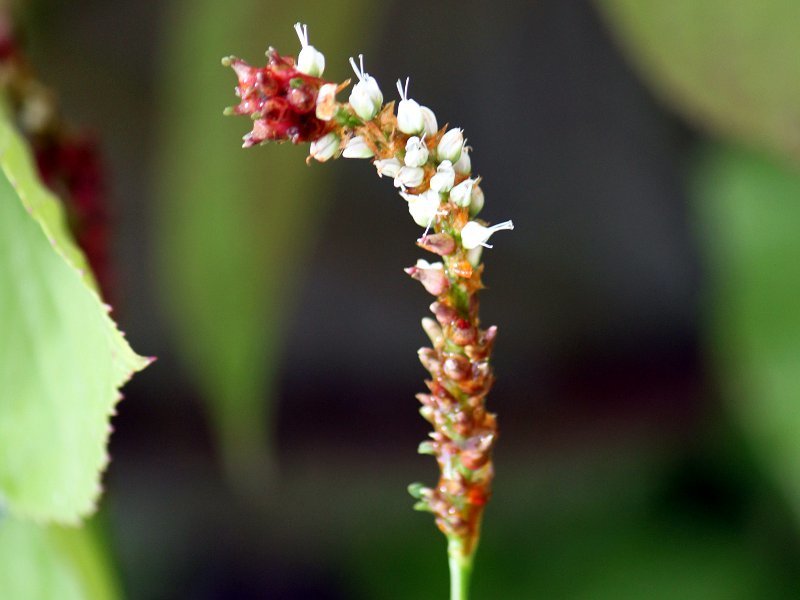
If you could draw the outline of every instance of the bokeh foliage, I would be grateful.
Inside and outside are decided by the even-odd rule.
[[[162,75],[159,180],[157,211],[162,287],[181,356],[207,402],[229,474],[241,484],[254,483],[270,471],[271,414],[286,322],[306,255],[314,244],[327,199],[323,188],[325,166],[305,164],[307,147],[271,146],[245,151],[239,148],[242,134],[251,127],[247,119],[222,117],[222,108],[239,102],[233,92],[236,80],[232,71],[219,65],[221,57],[236,53],[255,65],[262,61],[268,43],[284,54],[295,54],[299,46],[290,25],[299,19],[308,23],[314,45],[328,56],[327,77],[347,78],[346,57],[356,49],[349,46],[351,31],[361,30],[363,0],[334,3],[294,2],[289,4],[246,1],[225,5],[207,0],[199,2],[173,2],[171,14],[174,27],[166,27],[166,59]]]
[[[119,397],[119,387],[134,373],[148,363],[133,352],[108,315],[108,310],[93,287],[83,258],[67,231],[61,203],[41,185],[26,144],[6,119],[0,125],[0,311],[4,343],[0,344],[0,384],[4,392],[0,408],[0,493],[7,510],[18,517],[44,522],[75,523],[94,510],[100,491],[100,474],[107,461],[107,444],[110,416]]]
[[[669,105],[703,129],[756,147],[791,156],[796,161],[800,161],[800,77],[797,66],[797,57],[800,52],[800,4],[793,0],[674,0],[667,2],[642,2],[638,0],[596,0],[628,56],[643,78]]]

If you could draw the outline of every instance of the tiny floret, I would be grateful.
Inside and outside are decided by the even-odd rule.
[[[504,230],[514,230],[513,222],[509,220],[489,227],[487,227],[475,221],[468,222],[463,228],[461,233],[462,244],[466,250],[471,250],[481,246],[488,248],[492,248],[492,246],[486,243],[492,234],[497,231]]]
[[[472,190],[475,183],[475,180],[468,178],[457,185],[450,190],[450,194],[449,196],[451,201],[458,206],[463,207],[469,207],[471,200]]]
[[[349,98],[349,102],[358,116],[365,121],[371,120],[376,116],[383,104],[383,95],[375,79],[364,71],[363,55],[359,54],[359,65],[351,56],[350,63],[358,79],[352,90]]]
[[[469,176],[471,173],[471,160],[469,155],[470,149],[468,146],[464,145],[461,151],[459,159],[452,165],[456,173],[460,175],[465,175]]]
[[[422,167],[428,160],[429,153],[426,145],[419,137],[413,136],[407,140],[405,151],[406,153],[404,159],[405,165],[411,167]]]
[[[408,98],[408,92],[409,78],[406,78],[405,87],[399,79],[397,82],[397,88],[401,98],[398,107],[397,121],[399,130],[409,135],[419,135],[424,129],[424,117],[420,105],[414,100]]]
[[[399,159],[395,158],[390,158],[388,159],[376,160],[374,163],[378,173],[379,177],[383,177],[384,175],[391,178],[396,178],[403,165]]]
[[[455,177],[455,173],[452,164],[449,160],[443,160],[437,168],[436,173],[431,179],[430,184],[430,188],[440,193],[447,193],[453,188]]]
[[[362,136],[353,136],[348,142],[342,154],[346,158],[370,158],[375,155],[373,151]]]
[[[301,50],[298,56],[297,66],[297,70],[307,75],[314,77],[320,77],[324,71],[325,65],[325,59],[324,55],[308,43],[308,26],[297,22],[294,27],[301,44]]]
[[[336,101],[335,97],[337,89],[337,85],[333,83],[322,84],[319,90],[317,97],[315,112],[315,116],[322,121],[330,121],[334,116],[336,112]]]
[[[310,156],[320,162],[324,162],[334,157],[339,149],[340,145],[340,137],[335,133],[331,132],[316,140],[310,144]]]
[[[470,217],[474,217],[479,214],[483,207],[485,202],[484,193],[479,185],[475,185],[472,189],[471,198],[469,206],[469,211]]]
[[[414,167],[404,166],[400,168],[394,180],[394,186],[402,189],[409,188],[414,188],[420,186],[424,180],[425,174],[424,170],[420,167]]]
[[[435,115],[433,111],[429,108],[425,106],[421,106],[420,109],[422,113],[424,125],[424,132],[426,136],[431,136],[435,135],[438,131],[438,123]]]
[[[462,129],[457,128],[448,131],[443,135],[437,147],[437,155],[439,160],[449,160],[455,164],[460,158],[464,141]]]
[[[409,212],[417,225],[427,228],[432,225],[439,210],[441,199],[439,194],[431,190],[418,195],[409,194],[401,192],[401,195],[407,200]]]

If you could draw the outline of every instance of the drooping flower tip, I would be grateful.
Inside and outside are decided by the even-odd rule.
[[[223,62],[233,69],[238,79],[236,94],[240,99],[239,104],[226,110],[226,114],[249,115],[254,121],[252,131],[245,136],[244,146],[249,147],[269,140],[282,141],[287,140],[297,143],[314,141],[329,131],[328,123],[316,116],[319,92],[323,88],[328,89],[324,80],[306,74],[296,69],[293,58],[280,56],[273,48],[268,53],[268,64],[263,67],[253,67],[237,57],[228,57]],[[330,98],[332,103],[335,110],[335,98]]]
[[[350,63],[358,79],[352,90],[349,98],[349,102],[358,116],[365,121],[371,120],[377,115],[383,104],[383,96],[376,80],[364,70],[363,55],[359,53],[359,65],[351,56]]]
[[[409,135],[418,135],[425,129],[425,123],[423,113],[419,104],[414,100],[408,98],[408,88],[410,79],[406,77],[405,86],[399,78],[396,85],[401,99],[398,105],[397,121],[399,130]]]
[[[297,70],[305,74],[315,77],[320,77],[324,71],[325,65],[325,59],[324,55],[308,43],[308,30],[307,25],[297,22],[294,27],[301,44],[301,50],[298,56],[297,66]]]
[[[513,221],[509,220],[489,227],[487,227],[475,221],[468,222],[461,230],[461,238],[463,247],[468,250],[472,250],[481,246],[488,248],[492,248],[492,246],[486,243],[493,233],[502,230],[514,230]]]

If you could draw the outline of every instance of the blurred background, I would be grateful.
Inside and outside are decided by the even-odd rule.
[[[474,578],[474,599],[768,599],[800,596],[800,115],[800,5],[793,0],[678,0],[670,2],[552,0],[331,2],[33,0],[18,4],[18,23],[28,54],[74,124],[92,132],[104,148],[112,199],[115,315],[135,349],[159,360],[128,385],[117,415],[94,549],[121,596],[138,599],[432,599],[447,597],[446,545],[428,515],[412,512],[407,483],[436,480],[435,462],[414,452],[429,428],[416,412],[424,374],[415,354],[430,297],[400,270],[422,256],[413,243],[419,233],[393,189],[364,160],[305,165],[306,147],[239,148],[248,120],[222,117],[222,108],[236,103],[233,73],[218,61],[231,53],[258,64],[269,44],[290,55],[299,50],[292,24],[308,22],[311,42],[327,56],[326,79],[352,78],[346,58],[360,54],[390,100],[395,79],[411,75],[411,95],[451,125],[464,127],[488,202],[483,217],[493,222],[512,218],[517,228],[484,254],[483,322],[500,326],[495,363],[498,381],[488,402],[500,419],[495,496],[488,508]]]

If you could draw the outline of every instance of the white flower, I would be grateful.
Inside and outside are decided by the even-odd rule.
[[[315,77],[320,77],[324,71],[325,65],[325,59],[324,55],[308,43],[308,30],[307,26],[297,22],[294,27],[301,44],[301,50],[298,56],[297,66],[297,70],[307,75]]]
[[[437,168],[436,173],[431,179],[430,184],[430,188],[440,193],[447,193],[454,186],[455,172],[451,163],[449,160],[443,160]]]
[[[450,160],[453,164],[459,160],[464,142],[463,133],[461,129],[457,128],[447,131],[441,138],[437,147],[437,155],[439,160]]]
[[[411,167],[421,167],[427,162],[429,153],[426,145],[419,137],[413,136],[407,140],[405,149],[406,153],[404,159],[405,165]]]
[[[348,142],[342,154],[346,158],[371,158],[374,154],[371,148],[367,144],[362,136],[353,136]]]
[[[450,200],[459,207],[469,207],[471,200],[472,190],[476,180],[470,179],[466,179],[454,187],[450,191]]]
[[[424,170],[419,167],[413,167],[403,166],[399,171],[394,180],[394,186],[405,189],[406,188],[413,188],[421,185],[424,179]]]
[[[419,195],[408,194],[401,191],[401,196],[407,200],[409,212],[416,224],[422,227],[429,228],[434,221],[440,207],[441,200],[440,195],[432,190],[429,190]]]
[[[438,262],[430,263],[424,259],[418,259],[415,265],[417,269],[436,269],[443,270],[444,266],[442,262]]]
[[[483,191],[479,185],[475,185],[472,189],[471,198],[469,206],[469,213],[471,217],[475,217],[482,209],[484,205],[485,200]]]
[[[464,145],[461,151],[460,157],[453,165],[454,169],[457,174],[464,175],[470,175],[471,171],[471,160],[469,156],[470,148]]]
[[[337,109],[337,105],[335,97],[337,90],[337,85],[333,83],[329,83],[321,86],[317,95],[316,109],[315,114],[318,119],[325,121],[330,121],[335,115]]]
[[[438,125],[436,117],[432,110],[425,106],[421,106],[420,109],[422,113],[424,125],[424,131],[426,136],[431,136],[435,135],[438,131]]]
[[[376,160],[374,163],[376,167],[379,177],[386,175],[388,177],[395,178],[398,174],[403,165],[398,158],[390,158],[388,159]]]
[[[411,135],[416,135],[421,133],[424,129],[424,117],[420,105],[414,100],[408,98],[408,91],[409,79],[407,77],[404,88],[400,80],[397,81],[397,87],[401,100],[398,105],[398,112],[397,116],[398,124],[398,128],[404,133]]]
[[[324,162],[334,157],[340,146],[340,139],[336,133],[331,132],[311,143],[310,148],[310,155],[316,160],[320,162]]]
[[[358,78],[358,82],[354,86],[349,97],[349,102],[359,117],[365,121],[372,120],[377,114],[383,104],[383,96],[375,79],[365,72],[363,62],[363,55],[359,54],[359,65],[357,65],[354,59],[350,57],[350,63],[354,71]]]
[[[511,220],[487,227],[475,221],[471,221],[466,224],[461,231],[461,238],[463,247],[469,251],[480,246],[488,248],[493,248],[486,243],[491,235],[496,231],[505,230],[514,230],[513,224]]]

